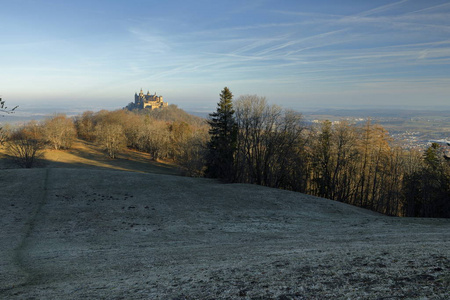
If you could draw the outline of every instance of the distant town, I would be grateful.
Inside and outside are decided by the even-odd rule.
[[[372,123],[381,125],[388,131],[394,142],[406,149],[414,149],[423,150],[429,147],[433,143],[437,143],[449,153],[450,151],[450,111],[443,111],[387,110],[321,110],[316,112],[304,114],[306,121],[313,123],[319,123],[324,120],[328,120],[336,124],[344,120],[350,123],[360,124],[369,121]]]

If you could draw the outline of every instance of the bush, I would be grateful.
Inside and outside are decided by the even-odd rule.
[[[37,159],[41,156],[43,147],[43,143],[38,139],[34,138],[28,134],[26,130],[23,129],[14,133],[11,138],[7,143],[7,150],[10,155],[14,157],[15,161],[22,167],[27,168],[31,168],[35,163]]]

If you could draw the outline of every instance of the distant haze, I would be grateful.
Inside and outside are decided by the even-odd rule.
[[[140,89],[163,96],[165,101],[189,111],[211,111],[217,103],[221,89],[227,85],[235,96],[250,94],[266,96],[269,102],[300,110],[308,108],[385,107],[437,109],[450,106],[450,3],[444,0],[358,1],[298,1],[167,1],[86,1],[35,1],[24,0],[20,1],[3,1],[0,15],[3,25],[0,31],[0,95],[10,106],[70,109],[114,109],[126,106]]]

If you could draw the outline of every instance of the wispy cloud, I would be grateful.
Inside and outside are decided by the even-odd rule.
[[[413,64],[420,60],[425,64],[427,59],[441,57],[438,61],[445,62],[446,49],[425,49],[418,46],[396,45],[392,48],[368,47],[374,37],[383,39],[382,35],[374,36],[370,26],[395,26],[400,32],[405,29],[411,30],[416,27],[425,26],[411,21],[413,19],[402,14],[398,15],[384,15],[389,11],[400,8],[409,2],[404,0],[370,9],[351,15],[315,14],[316,20],[285,22],[276,23],[272,22],[254,24],[243,26],[233,26],[207,31],[197,31],[188,33],[189,37],[203,37],[192,42],[187,38],[179,37],[179,40],[172,40],[172,46],[168,46],[168,41],[160,35],[150,34],[141,30],[133,29],[129,30],[140,41],[155,52],[166,55],[169,51],[178,56],[179,65],[168,72],[162,72],[162,76],[193,72],[201,73],[207,69],[219,70],[234,67],[239,63],[244,64],[238,71],[245,73],[245,69],[250,70],[259,69],[263,73],[267,67],[267,62],[271,62],[271,69],[284,68],[287,73],[296,71],[288,68],[297,68],[304,65],[315,66],[335,64],[340,65],[340,61],[344,61],[348,64],[347,69],[352,70],[357,65],[362,63],[368,67],[373,67],[377,69],[391,63],[398,65],[405,63]],[[313,27],[314,23],[321,24],[322,32],[317,32],[313,34],[305,34],[305,30],[300,31],[301,25],[310,24],[306,29]],[[262,36],[254,35],[254,30],[263,30],[277,28],[276,34]],[[433,24],[424,25],[429,27],[447,29],[447,25]],[[386,42],[391,43],[394,37],[385,32],[387,38]],[[363,23],[367,28],[358,28]],[[222,36],[217,32],[228,33]],[[444,42],[440,47],[447,47]],[[182,53],[176,48],[183,48]],[[215,47],[223,44],[226,47]],[[340,66],[341,71],[346,69]],[[197,62],[192,65],[192,60]],[[299,12],[299,16],[305,15]],[[336,28],[337,24],[342,28]],[[212,45],[209,41],[214,40]]]
[[[355,15],[362,17],[377,14],[385,12],[390,10],[393,8],[406,3],[410,0],[402,0],[397,2],[396,2],[381,6],[371,9],[361,12]]]
[[[343,91],[347,89],[361,91],[378,86],[384,89],[394,89],[387,82],[391,81],[408,88],[411,82],[435,82],[439,90],[444,85],[450,63],[450,2],[443,0],[418,1],[404,0],[378,5],[376,1],[360,1],[350,7],[340,6],[330,0],[329,5],[317,6],[313,4],[299,5],[296,1],[252,0],[244,5],[221,5],[220,14],[215,6],[196,3],[189,5],[190,12],[170,7],[166,4],[139,2],[140,6],[154,13],[147,14],[125,9],[121,4],[105,7],[93,4],[106,18],[93,23],[96,32],[80,31],[84,15],[59,23],[63,29],[51,36],[48,29],[54,30],[56,24],[48,15],[40,17],[38,21],[43,23],[39,37],[34,39],[30,26],[9,35],[18,37],[10,40],[0,30],[0,38],[4,38],[0,60],[4,73],[13,74],[17,82],[26,79],[27,83],[48,81],[47,88],[52,89],[51,81],[55,78],[65,87],[86,85],[93,89],[108,86],[127,88],[155,83],[176,89],[178,85],[207,86],[221,85],[231,82],[247,93],[269,93],[296,95],[301,91]],[[12,79],[0,74],[0,81],[9,83]],[[80,9],[78,13],[83,14],[86,10]],[[23,18],[34,17],[30,13]]]
[[[450,3],[446,2],[448,3],[444,3],[437,5],[427,7],[417,10],[409,12],[408,11],[405,15],[421,13],[422,12],[433,10],[439,10],[443,8],[447,8],[450,7]]]
[[[145,30],[137,28],[129,28],[130,33],[137,41],[135,45],[136,47],[140,47],[146,51],[160,53],[164,53],[170,50],[171,48],[168,43],[166,39],[160,34],[155,33],[150,30]]]

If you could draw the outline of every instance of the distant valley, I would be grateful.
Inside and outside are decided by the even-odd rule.
[[[334,122],[339,122],[343,120],[358,124],[364,123],[370,119],[372,123],[382,125],[389,133],[395,141],[405,148],[410,148],[425,149],[430,145],[431,141],[450,141],[450,109],[436,110],[417,110],[395,109],[375,109],[309,109],[304,112],[300,111],[308,123],[317,123],[326,120]],[[25,110],[18,109],[15,113],[0,119],[0,126],[7,123],[11,125],[19,124],[23,124],[31,120],[40,120],[58,113],[64,113],[68,116],[76,116],[87,110],[99,111],[101,108],[92,109],[84,108],[77,109],[71,108],[65,110],[55,107],[54,108],[30,109],[25,108]],[[208,118],[208,114],[204,111],[188,111],[190,114],[204,118]]]
[[[413,148],[424,149],[430,145],[430,141],[450,141],[450,110],[443,110],[439,111],[433,110],[418,110],[362,109],[344,109],[340,110],[336,109],[324,109],[313,112],[309,112],[304,114],[306,120],[310,122],[319,122],[324,120],[328,120],[334,122],[345,120],[359,124],[367,122],[369,119],[373,123],[382,125],[386,129],[396,142],[400,143],[400,145],[406,148]]]

